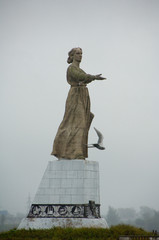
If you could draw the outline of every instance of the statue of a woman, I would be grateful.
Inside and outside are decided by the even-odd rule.
[[[92,120],[94,116],[90,111],[90,101],[88,89],[86,85],[94,80],[102,80],[106,79],[102,77],[101,74],[95,75],[86,74],[80,67],[80,63],[82,59],[82,48],[73,48],[68,54],[69,56],[67,61],[70,65],[67,70],[67,82],[71,85],[66,102],[65,111],[64,117],[62,122],[60,125],[54,141],[52,155],[56,156],[59,159],[84,159],[88,157],[88,150],[87,146],[88,138],[88,133]]]

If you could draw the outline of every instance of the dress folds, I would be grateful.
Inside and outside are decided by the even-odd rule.
[[[64,115],[63,120],[60,125],[57,132],[54,142],[53,146],[53,150],[51,154],[55,156],[60,159],[60,158],[69,159],[84,159],[88,157],[88,150],[87,146],[88,142],[88,133],[92,120],[94,116],[90,111],[90,99],[88,89],[86,85],[92,81],[94,76],[87,74],[81,69],[75,66],[69,65],[67,72],[67,82],[71,85],[66,102]]]

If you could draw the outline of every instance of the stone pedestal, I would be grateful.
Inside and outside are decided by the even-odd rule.
[[[100,204],[99,181],[99,168],[98,163],[94,161],[80,160],[66,160],[55,160],[49,162],[36,194],[28,215],[27,218],[23,219],[18,228],[19,229],[30,229],[28,228],[41,229],[50,228],[58,226],[59,227],[95,227],[106,228],[108,227],[106,221],[100,217]]]

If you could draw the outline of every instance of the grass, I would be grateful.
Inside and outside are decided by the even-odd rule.
[[[127,225],[116,225],[118,226],[113,226],[108,229],[86,228],[54,228],[47,230],[18,230],[14,229],[7,232],[0,233],[0,240],[98,240],[116,240],[118,239],[120,235],[150,235],[150,233],[145,231],[142,229]]]

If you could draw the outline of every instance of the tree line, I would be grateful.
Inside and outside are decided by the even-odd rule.
[[[141,206],[139,210],[140,211],[137,211],[133,208],[120,208],[116,209],[110,206],[109,206],[107,214],[105,217],[109,226],[111,226],[121,224],[127,224],[141,228],[142,228],[148,231],[158,231],[159,233],[159,211],[157,211],[149,207],[145,206]]]

